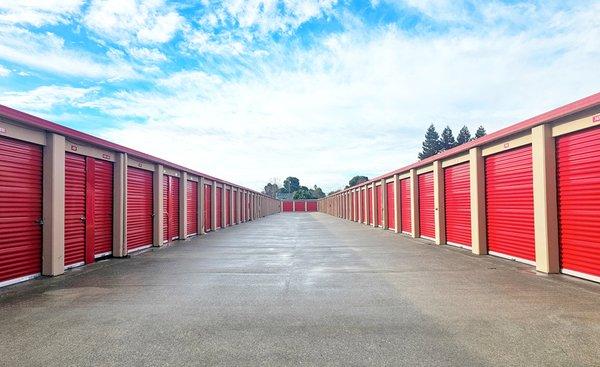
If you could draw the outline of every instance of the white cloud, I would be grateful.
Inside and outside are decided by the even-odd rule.
[[[145,62],[153,63],[166,61],[167,59],[166,55],[159,50],[155,48],[132,47],[128,49],[129,54],[135,58]]]
[[[123,61],[115,60],[108,63],[85,52],[66,47],[64,39],[52,33],[34,33],[18,27],[0,25],[0,58],[12,62],[60,75],[74,76],[98,79],[126,79],[136,77],[137,73],[132,66]]]
[[[163,0],[93,0],[84,19],[84,24],[99,35],[122,45],[128,45],[137,43],[148,44],[160,44],[170,41],[181,27],[184,19],[176,12],[166,5]]]
[[[46,111],[56,106],[62,105],[76,106],[91,94],[95,93],[99,89],[95,88],[79,88],[67,86],[61,86],[51,85],[49,86],[42,86],[29,91],[13,92],[6,92],[0,95],[0,103],[14,108],[32,111]]]
[[[51,24],[68,23],[72,17],[79,14],[80,8],[84,0],[3,0],[0,4],[0,23],[11,24],[26,24],[38,27],[47,24]]]
[[[11,72],[11,71],[2,65],[0,65],[0,77],[4,77],[8,76]]]
[[[117,129],[104,131],[104,137],[169,159],[258,189],[272,176],[283,178],[291,174],[297,175],[306,185],[318,184],[329,190],[340,186],[355,174],[378,175],[414,161],[425,129],[430,123],[449,124],[457,131],[464,123],[473,129],[481,122],[490,131],[595,92],[600,84],[600,72],[598,68],[600,28],[592,15],[600,11],[600,4],[596,7],[556,13],[550,18],[543,14],[533,13],[524,19],[525,27],[520,32],[492,27],[472,31],[460,29],[443,34],[410,35],[393,26],[374,29],[355,29],[324,39],[321,44],[312,48],[281,51],[275,46],[269,49],[271,56],[257,63],[240,77],[231,78],[194,70],[178,73],[158,81],[155,91],[121,92],[113,96],[95,99],[85,104],[114,115],[116,119],[143,118],[148,124],[125,124]]]

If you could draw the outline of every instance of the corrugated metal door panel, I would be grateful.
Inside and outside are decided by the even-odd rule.
[[[212,192],[212,188],[211,185],[205,185],[204,188],[204,228],[205,232],[209,232],[212,228],[212,224],[211,219],[212,219],[211,210]]]
[[[193,235],[198,233],[198,182],[187,180],[187,196],[186,200],[187,206],[187,222],[186,235]]]
[[[222,228],[222,205],[223,189],[218,187],[217,186],[216,197],[216,227],[218,228]]]
[[[310,212],[316,212],[317,210],[317,202],[313,201],[308,201],[306,205],[307,207],[307,211]]]
[[[293,202],[291,201],[284,201],[283,204],[283,211],[286,212],[292,212],[293,210]]]
[[[411,212],[411,189],[410,180],[407,178],[400,181],[401,201],[401,231],[404,232],[409,233],[412,231]]]
[[[180,179],[177,177],[169,176],[170,184],[170,211],[169,232],[171,241],[179,238],[180,210],[180,198],[179,194],[180,190]]]
[[[596,277],[600,277],[600,127],[559,137],[556,141],[557,173],[560,247],[560,263],[563,270],[591,275]]]
[[[112,253],[113,229],[113,175],[114,177],[113,163],[95,159],[94,164],[94,206],[93,210],[94,224],[93,234],[94,238],[94,255]]]
[[[448,242],[467,246],[471,246],[471,224],[470,201],[470,181],[469,162],[447,167],[444,171],[445,201],[446,234]]]
[[[0,282],[41,273],[42,237],[41,227],[38,222],[42,217],[42,148],[36,145],[10,139],[0,138]]]
[[[226,202],[225,209],[226,225],[229,226],[231,225],[231,217],[230,213],[231,203],[231,191],[232,190],[228,189],[226,191]]]
[[[127,246],[128,250],[132,250],[152,244],[153,238],[153,172],[131,167],[127,167]]]
[[[64,264],[67,266],[79,263],[83,263],[85,259],[85,242],[86,226],[85,222],[86,208],[86,160],[84,156],[67,153],[65,156],[65,218],[64,253]]]
[[[168,242],[170,237],[170,233],[169,232],[170,228],[169,224],[169,220],[171,213],[170,214],[171,209],[170,204],[170,194],[169,189],[170,181],[168,175],[163,175],[163,242]]]
[[[382,226],[383,224],[383,202],[382,187],[381,185],[376,187],[377,205],[376,215],[377,215],[376,221],[378,226]]]
[[[395,203],[394,196],[394,184],[395,183],[391,182],[390,183],[386,183],[387,199],[387,218],[388,228],[391,229],[395,229],[395,210],[394,201]]]
[[[365,219],[365,213],[364,215],[365,209],[365,193],[362,189],[360,192],[360,198],[361,206],[360,204],[361,212],[361,218],[363,223],[366,222]]]
[[[370,186],[367,191],[367,208],[368,208],[367,212],[368,224],[372,225],[373,223],[373,202],[372,197],[373,199],[372,193],[373,195],[372,189]]]
[[[236,224],[238,223],[239,213],[238,196],[238,192],[236,190],[234,193],[234,204],[233,202],[234,208],[234,224]]]
[[[298,212],[302,212],[306,211],[305,204],[305,202],[303,201],[294,201],[295,211]]]
[[[531,146],[528,146],[489,156],[485,158],[486,197],[487,229],[488,251],[494,252],[512,257],[531,261],[535,261],[534,228],[533,188]]]
[[[433,176],[433,172],[425,173],[418,176],[419,208],[419,225],[421,236],[432,238],[435,238],[435,222],[434,197]]]

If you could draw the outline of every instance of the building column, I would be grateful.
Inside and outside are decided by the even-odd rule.
[[[446,244],[445,212],[444,179],[444,172],[442,166],[441,161],[435,161],[433,164],[434,196],[434,211],[435,233],[435,243],[438,245],[442,245]]]
[[[418,196],[418,177],[415,169],[410,169],[410,176],[411,204],[411,222],[412,232],[411,234],[414,239],[420,237],[419,217]]]
[[[211,206],[210,210],[211,216],[211,229],[212,231],[216,231],[217,226],[216,228],[217,217],[216,210],[217,190],[217,186],[216,181],[213,180],[212,188],[211,193]]]
[[[65,221],[64,223],[65,211],[64,205],[65,199],[65,137],[49,132],[46,136],[46,144],[43,149],[43,217],[39,219],[42,226],[42,274],[52,276],[60,275],[64,273],[64,235]]]
[[[485,190],[484,160],[480,146],[476,147],[469,150],[470,160],[470,196],[471,218],[471,225],[472,251],[474,254],[481,255],[487,254],[486,223]]]
[[[154,181],[153,202],[154,209],[153,232],[153,246],[158,247],[163,246],[163,219],[164,212],[163,203],[163,193],[164,195],[163,181],[164,169],[162,164],[156,164],[154,173],[153,177]]]
[[[179,239],[185,239],[187,235],[187,220],[188,222],[187,213],[187,193],[188,187],[187,180],[188,176],[187,172],[182,171],[180,176],[181,176],[179,188]]]
[[[201,236],[206,233],[204,226],[204,222],[205,190],[205,182],[203,177],[200,177],[198,183],[199,187],[198,192],[198,232]]]
[[[555,144],[550,125],[542,125],[532,128],[532,150],[533,172],[534,216],[536,270],[545,273],[556,273],[560,272],[559,251],[556,171]]]
[[[222,207],[221,216],[222,228],[226,228],[227,224],[226,217],[228,210],[226,210],[226,202],[227,188],[225,184],[222,184],[222,190],[221,197],[218,199],[221,200],[221,209]]]
[[[401,233],[401,208],[400,185],[399,174],[394,174],[394,180],[393,184],[394,188],[394,214],[395,226],[394,233]]]
[[[382,207],[380,211],[382,218],[382,228],[386,230],[389,228],[388,220],[387,215],[388,211],[387,204],[387,187],[386,180],[385,178],[381,180],[382,200]]]
[[[126,216],[127,206],[127,153],[116,153],[115,157],[113,181],[113,236],[112,257],[123,257],[127,254],[126,243],[126,230],[127,220]]]

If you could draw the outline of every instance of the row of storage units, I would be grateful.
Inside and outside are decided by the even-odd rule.
[[[133,252],[263,217],[280,211],[279,201],[242,187],[67,128],[0,105],[0,287],[40,275],[57,275],[63,273],[65,269],[95,262],[100,258],[125,256]]]
[[[282,200],[281,203],[281,212],[317,212],[317,200]]]
[[[354,221],[434,241],[438,244],[449,244],[469,249],[476,254],[490,254],[534,265],[538,271],[548,273],[564,273],[600,282],[600,93],[527,120],[476,140],[335,194],[319,201],[319,211]]]

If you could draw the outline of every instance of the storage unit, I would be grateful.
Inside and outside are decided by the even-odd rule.
[[[376,212],[376,222],[378,226],[382,227],[383,225],[383,199],[382,186],[380,185],[381,186],[376,186],[377,208]]]
[[[454,244],[471,247],[471,226],[470,191],[470,178],[469,163],[467,162],[452,166],[444,169],[445,205],[446,233],[447,243]]]
[[[401,232],[406,233],[412,233],[412,228],[411,201],[411,189],[410,178],[400,180],[401,209]]]
[[[163,178],[163,241],[168,242],[179,238],[179,208],[179,179],[180,178],[168,175],[164,175]]]
[[[561,272],[600,281],[600,128],[593,128],[556,138],[557,185],[558,199],[560,258]]]
[[[64,262],[65,266],[75,266],[94,262],[96,257],[109,255],[112,251],[113,181],[113,166],[112,162],[105,161],[66,152],[65,159],[65,233]]]
[[[230,189],[226,189],[225,204],[225,222],[226,226],[230,226],[231,224],[231,191]]]
[[[485,157],[486,205],[488,252],[494,254],[526,262],[533,263],[535,259],[533,189],[531,145],[523,147]]]
[[[233,196],[234,194],[234,204],[233,202],[234,210],[234,224],[238,224],[239,222],[239,210],[238,195],[238,191],[234,191]]]
[[[153,242],[153,172],[133,167],[127,167],[127,222],[126,227],[127,233],[126,237],[127,241],[127,250],[130,251],[151,246]]]
[[[419,225],[421,237],[432,239],[435,239],[435,220],[434,197],[434,193],[433,172],[428,172],[418,176],[419,220]]]
[[[186,225],[187,223],[186,234],[189,235],[196,235],[198,232],[198,183],[194,181],[187,180],[186,200],[187,220]]]
[[[0,137],[0,284],[2,285],[26,279],[40,274],[42,266],[42,231],[41,227],[42,211],[42,150],[41,146],[11,139]]]
[[[283,201],[283,205],[282,203],[283,208],[283,212],[292,212],[293,210],[293,202],[291,201]]]
[[[204,184],[204,206],[203,210],[204,218],[204,231],[207,232],[211,231],[212,227],[212,186],[208,184]]]
[[[373,216],[373,192],[371,187],[369,187],[366,194],[367,196],[367,217],[368,221],[366,222],[370,225],[373,225],[374,221]]]
[[[317,207],[318,206],[316,201],[308,201],[306,204],[306,211],[311,212],[315,212],[318,210]]]
[[[396,226],[395,225],[395,205],[394,186],[394,182],[386,183],[386,192],[387,198],[386,202],[387,208],[387,221],[388,229],[395,230]]]
[[[223,202],[223,190],[221,187],[217,187],[216,192],[216,228],[222,228],[223,224],[222,219],[223,214],[222,210]]]
[[[360,206],[361,210],[361,218],[363,223],[368,223],[368,216],[365,216],[365,192],[364,190],[360,190],[360,199],[359,197],[361,204]]]
[[[306,202],[304,201],[294,201],[294,207],[296,212],[305,212],[306,210]]]

